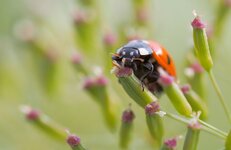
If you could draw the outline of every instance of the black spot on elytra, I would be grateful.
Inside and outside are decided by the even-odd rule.
[[[167,56],[167,62],[169,66],[171,62],[171,60],[169,56],[168,54]]]

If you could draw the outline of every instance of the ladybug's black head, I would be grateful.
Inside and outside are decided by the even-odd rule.
[[[133,68],[137,66],[137,62],[138,63],[144,62],[146,57],[149,57],[152,53],[152,51],[149,46],[147,42],[146,41],[138,40],[134,40],[132,41],[131,41],[127,44],[118,50],[116,54],[113,55],[112,60],[117,61],[115,62],[119,64],[118,65],[126,67]]]

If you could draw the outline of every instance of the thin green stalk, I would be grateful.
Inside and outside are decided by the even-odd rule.
[[[224,132],[220,130],[205,122],[201,120],[198,121],[204,126],[215,131],[219,133],[225,137],[228,135]]]
[[[213,73],[212,70],[208,72],[210,79],[215,90],[219,98],[220,102],[221,103],[223,108],[225,111],[225,113],[231,125],[231,116],[230,112],[228,108],[228,106],[225,101],[222,94],[220,89],[216,81]]]
[[[207,132],[218,137],[223,138],[221,139],[226,139],[227,135],[226,133],[220,130],[215,127],[204,122],[200,120],[199,121],[203,126],[203,128],[202,129]],[[189,123],[189,120],[174,114],[168,113],[166,113],[166,116],[177,121],[187,124]]]

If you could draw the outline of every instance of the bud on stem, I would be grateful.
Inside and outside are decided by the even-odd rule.
[[[72,149],[73,150],[87,150],[81,145],[80,141],[80,138],[77,136],[73,134],[69,134],[66,140],[68,144],[69,144]]]
[[[89,75],[88,70],[85,70],[87,69],[83,66],[82,61],[82,56],[81,55],[77,53],[73,53],[71,57],[71,61],[76,70],[80,73],[85,76]]]
[[[172,77],[165,72],[160,67],[159,71],[160,73],[160,77],[158,82],[161,84],[164,89],[165,92],[172,103],[176,109],[179,113],[185,116],[190,116],[192,112],[192,109],[190,105],[179,87],[174,81],[173,77]]]
[[[102,75],[94,77],[85,79],[85,81],[83,87],[89,94],[100,106],[102,110],[103,115],[107,125],[111,131],[114,131],[116,127],[116,114],[113,109],[112,105],[112,101],[109,99],[107,89],[107,82],[108,84],[107,78]]]
[[[28,106],[23,106],[22,105],[21,110],[26,116],[26,118],[36,126],[46,133],[58,139],[64,140],[66,137],[65,129],[58,124],[53,121],[47,116],[44,114],[43,114],[37,110],[32,108]]]
[[[187,81],[188,81],[192,88],[202,99],[206,101],[206,93],[205,82],[205,78],[204,74],[205,75],[203,67],[198,63],[200,62],[194,61],[189,67],[185,69],[185,73],[187,77]]]
[[[199,16],[196,16],[192,23],[191,24],[193,28],[193,35],[195,50],[197,56],[201,64],[206,71],[209,72],[213,66],[213,64],[212,57],[211,57],[208,43],[207,36],[205,29],[205,25],[201,20]]]
[[[131,142],[133,127],[133,121],[135,117],[134,113],[133,112],[130,107],[124,111],[122,117],[122,123],[120,129],[120,138],[119,143],[121,148],[128,148],[130,142]]]
[[[161,111],[160,110],[159,102],[155,101],[149,104],[145,107],[146,117],[146,122],[148,126],[149,131],[151,135],[157,143],[159,147],[162,143],[162,141],[164,133],[164,128],[162,118],[157,112]]]
[[[197,148],[199,137],[201,126],[199,122],[198,123],[198,118],[194,117],[196,118],[192,118],[191,122],[189,123],[187,132],[186,137],[184,143],[183,150],[197,150]]]
[[[165,140],[163,146],[162,144],[161,150],[175,150],[176,149],[178,137],[176,137],[169,139]]]
[[[206,105],[203,100],[199,97],[200,96],[196,94],[198,93],[196,93],[191,89],[190,85],[185,85],[181,87],[181,89],[184,94],[184,95],[190,104],[194,112],[202,111],[201,112],[201,116],[199,117],[203,120],[206,120],[208,116],[208,109]]]

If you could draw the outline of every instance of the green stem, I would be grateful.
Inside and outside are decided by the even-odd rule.
[[[215,131],[219,133],[225,137],[228,135],[224,132],[220,130],[205,122],[201,120],[198,121],[204,126]]]
[[[204,121],[199,120],[199,121],[203,126],[203,128],[202,129],[207,132],[218,137],[223,138],[221,139],[226,139],[227,135],[226,133],[220,130],[213,126],[208,124],[209,123],[202,122]],[[177,121],[187,124],[189,124],[190,121],[189,120],[174,114],[168,113],[166,113],[166,116]]]
[[[208,72],[210,79],[217,94],[219,98],[220,102],[221,103],[227,117],[231,125],[231,117],[230,112],[228,108],[228,106],[225,101],[222,94],[220,89],[216,81],[213,73],[212,70]]]

